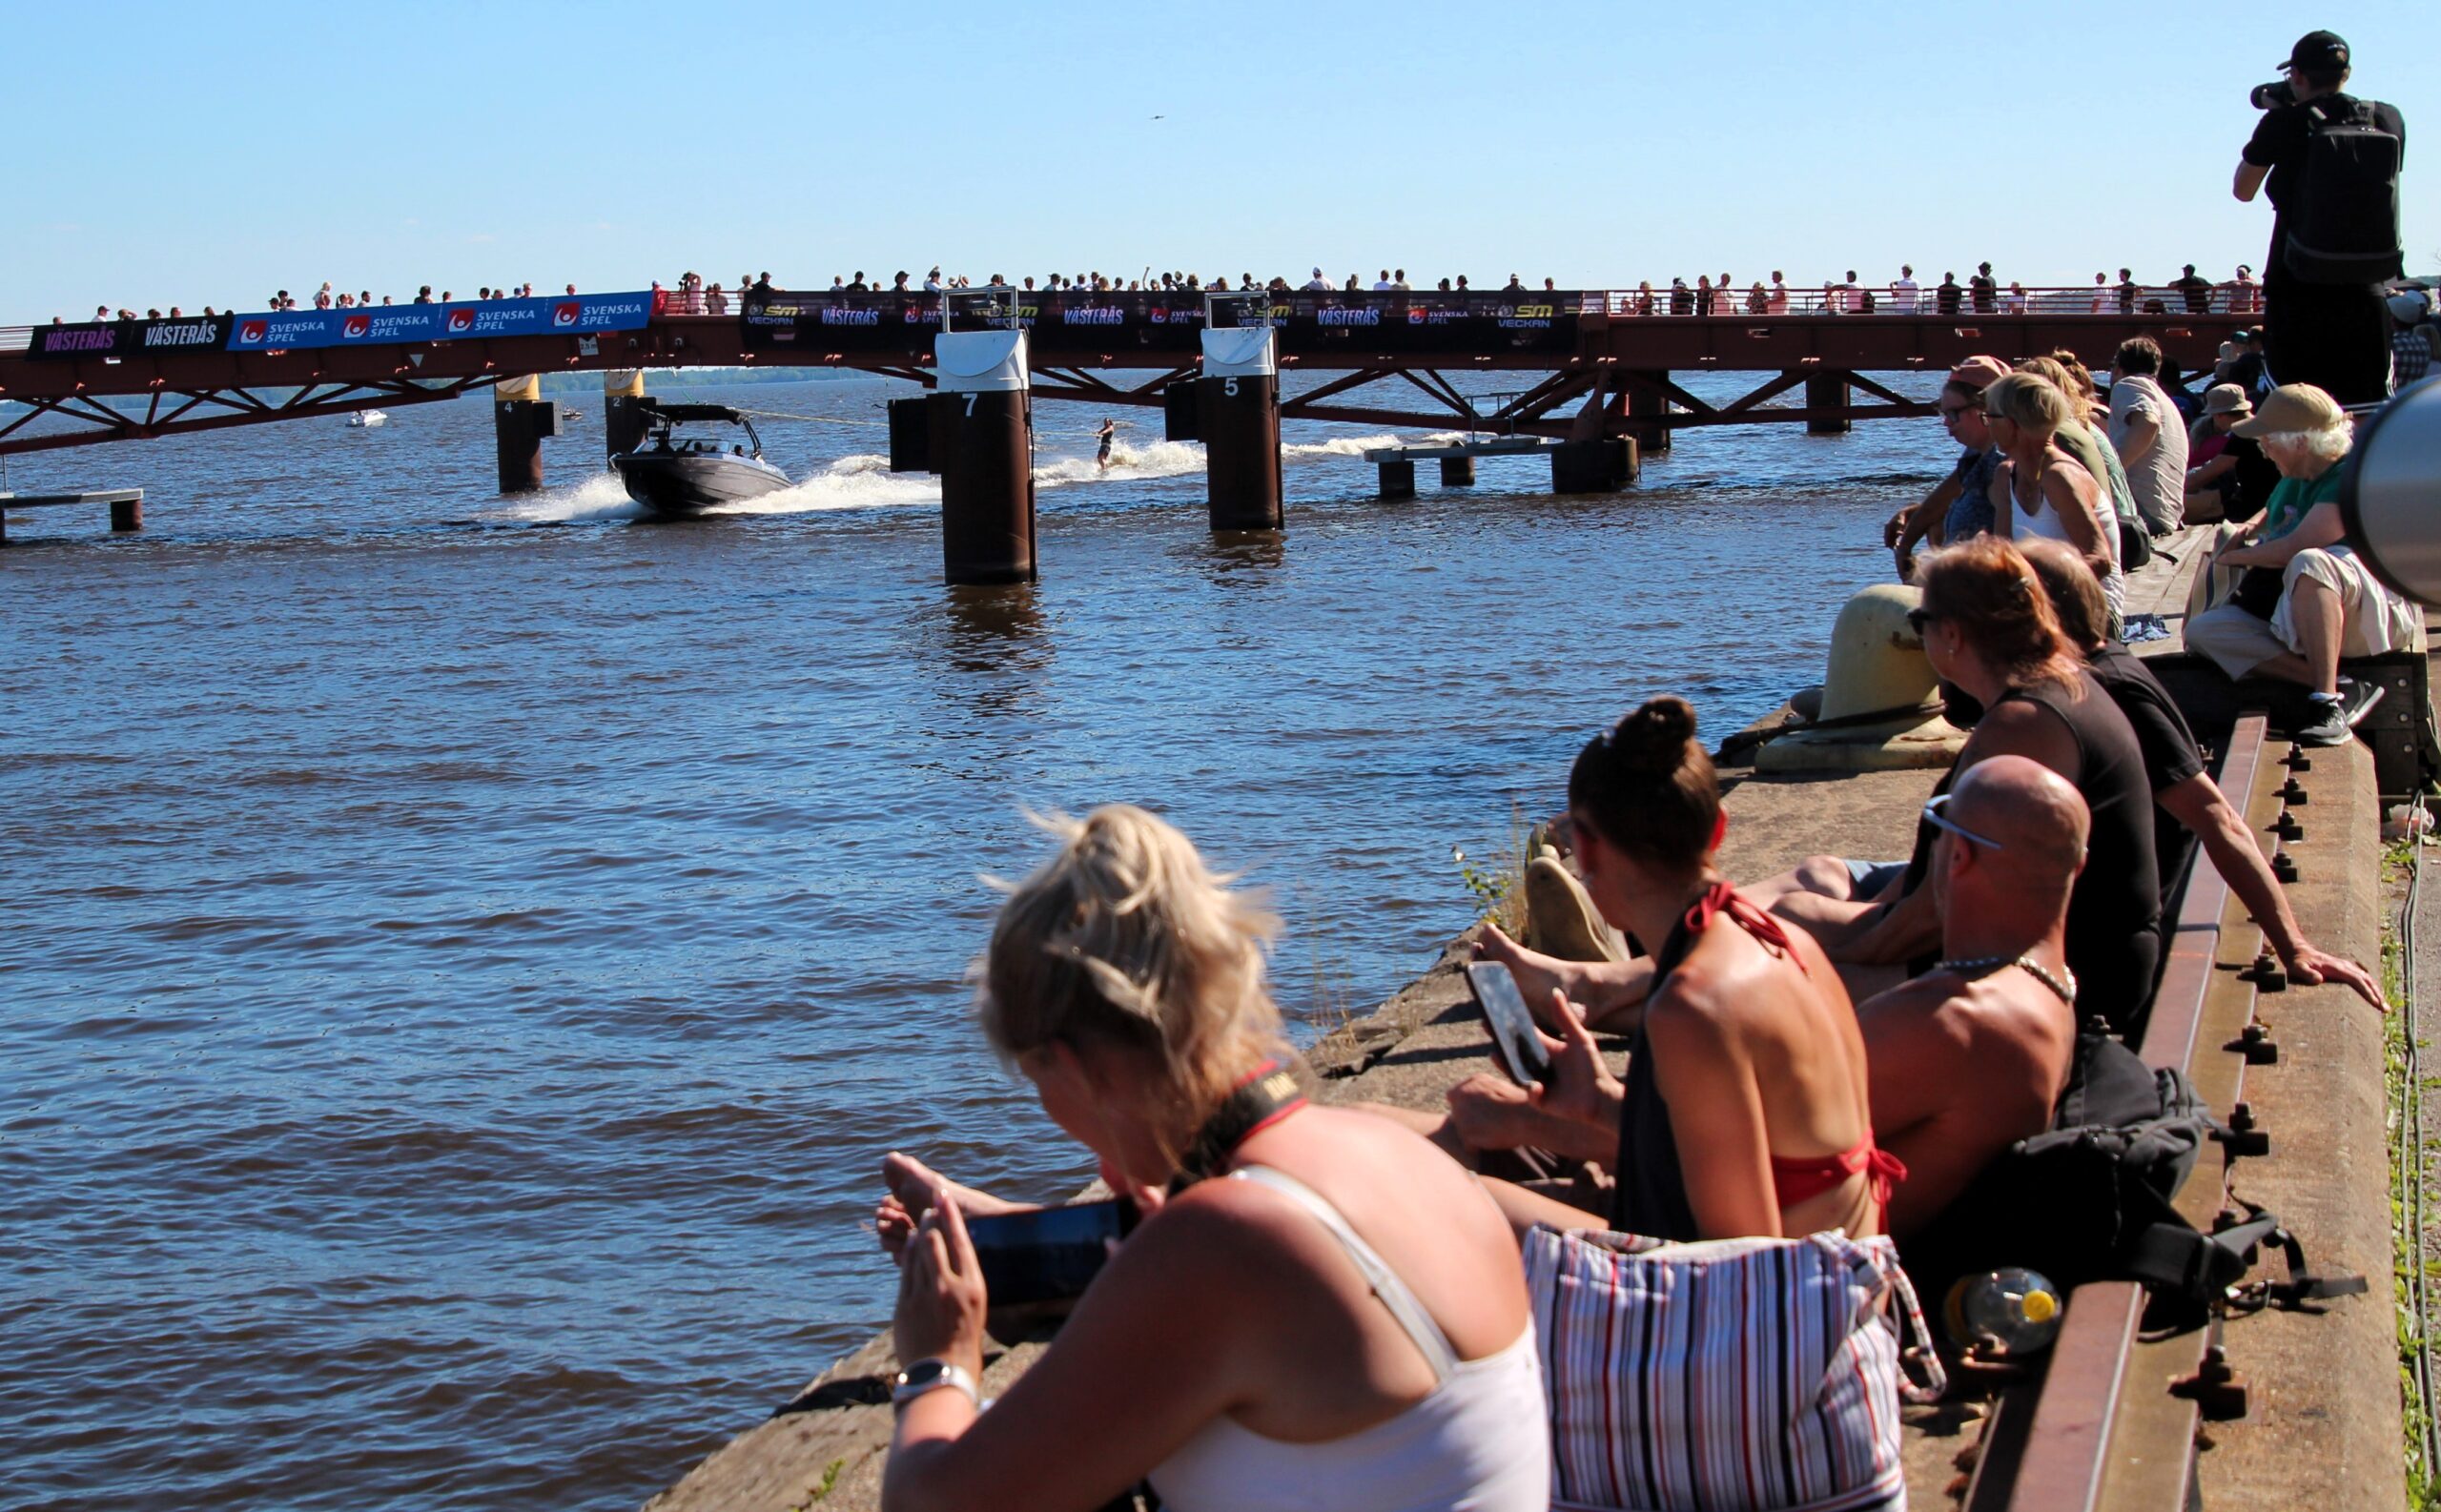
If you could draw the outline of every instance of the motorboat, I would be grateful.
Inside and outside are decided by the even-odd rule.
[[[357,411],[350,414],[345,422],[347,428],[359,429],[379,427],[385,425],[388,418],[385,412],[374,409]]]
[[[771,493],[790,485],[785,473],[763,459],[759,439],[749,418],[726,405],[643,400],[646,433],[635,449],[609,458],[630,497],[655,514],[684,516]],[[742,443],[685,428],[716,424],[732,425],[744,433]]]

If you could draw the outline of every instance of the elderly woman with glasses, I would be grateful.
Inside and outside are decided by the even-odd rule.
[[[1895,514],[1885,527],[1885,543],[1893,549],[1900,579],[1913,576],[1916,545],[1927,541],[1936,545],[1952,544],[1991,530],[1995,521],[1988,487],[2001,458],[1992,441],[1983,412],[1984,389],[2011,370],[1997,358],[1978,355],[1953,370],[1937,401],[1938,415],[1946,433],[1965,449],[1948,476],[1920,501]]]
[[[2119,532],[2115,509],[2101,481],[2060,443],[2061,433],[2075,420],[2068,398],[2056,383],[2035,373],[2013,373],[1988,386],[1983,397],[1986,423],[2004,459],[1989,485],[1998,534],[2014,540],[2020,535],[2060,541],[2088,560],[2108,562],[2102,583],[2114,625],[2124,616],[2124,580],[2119,568]]]
[[[2343,461],[2352,443],[2352,421],[2330,395],[2311,384],[2276,388],[2250,418],[2229,427],[2233,437],[2253,439],[2281,475],[2260,516],[2216,555],[2214,568],[2247,568],[2229,602],[2192,618],[2185,630],[2186,645],[2215,662],[2229,678],[2267,677],[2307,688],[2306,706],[2290,733],[2302,744],[2331,746],[2349,740],[2354,722],[2370,706],[2371,684],[2356,684],[2343,696],[2339,684],[2340,659],[2393,650],[2410,643],[2417,623],[2417,611],[2380,583],[2349,548],[2337,499]]]

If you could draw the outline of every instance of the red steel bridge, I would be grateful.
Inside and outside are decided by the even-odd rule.
[[[1302,291],[1265,295],[976,288],[956,293],[963,313],[987,296],[1029,330],[1036,397],[1109,405],[1160,406],[1170,383],[1196,376],[1207,296],[1227,323],[1272,323],[1285,378],[1281,418],[1420,429],[1465,428],[1535,436],[1631,435],[1651,448],[1681,428],[1789,422],[1837,430],[1856,420],[1932,414],[1884,381],[1893,374],[1938,372],[1976,353],[2011,359],[2066,349],[2100,370],[2125,338],[2149,335],[2185,372],[2210,368],[2219,344],[2256,317],[2223,295],[2199,311],[2158,290],[2130,311],[2115,294],[2089,288],[2000,293],[1989,309],[1939,307],[1928,289],[1914,313],[1854,311],[1855,296],[1807,291],[1760,313],[1671,315],[1668,293],[1627,291]],[[937,294],[752,292],[720,314],[703,308],[702,296],[658,292],[571,299],[477,303],[0,328],[0,455],[146,439],[448,399],[533,374],[680,367],[828,367],[865,370],[930,386],[932,341],[946,301]],[[1754,386],[1733,400],[1697,398],[1679,379],[1712,371],[1754,374]],[[1517,374],[1513,388],[1469,397],[1455,377]]]

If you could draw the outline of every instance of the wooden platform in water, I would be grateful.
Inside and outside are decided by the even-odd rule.
[[[1495,439],[1432,445],[1408,446],[1370,449],[1362,454],[1367,463],[1378,463],[1467,457],[1523,455],[1555,450],[1560,442],[1530,437],[1503,437]]]

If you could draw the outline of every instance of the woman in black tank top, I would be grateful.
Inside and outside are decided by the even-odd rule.
[[[1940,789],[1977,762],[2001,752],[2028,756],[2076,786],[2092,817],[2087,861],[2072,890],[2065,940],[2066,962],[2079,983],[2079,1012],[2103,1015],[2122,1033],[2138,1033],[2160,963],[2162,924],[2151,790],[2133,729],[2067,645],[2050,603],[2021,554],[2007,541],[1984,536],[1929,560],[1919,576],[1925,603],[1914,616],[1935,671],[1988,706]],[[1907,886],[1920,883],[1930,835],[1921,826]]]

